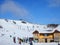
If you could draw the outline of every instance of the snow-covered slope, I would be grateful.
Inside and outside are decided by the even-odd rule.
[[[14,44],[12,38],[15,37],[17,38],[18,37],[22,38],[27,37],[33,37],[33,34],[32,33],[36,30],[37,30],[42,33],[47,33],[45,32],[49,33],[51,33],[46,30],[52,30],[49,28],[47,28],[47,25],[43,25],[33,24],[25,21],[15,20],[4,19],[0,19],[0,44],[2,45],[6,44],[5,45],[11,44],[10,45]],[[60,27],[60,25],[58,28],[55,29],[59,29],[60,29],[59,27]],[[13,37],[10,37],[11,36]],[[17,43],[18,43],[18,42],[17,41]]]
[[[32,37],[33,35],[32,34],[34,30],[38,30],[42,32],[44,31],[42,30],[46,30],[49,29],[45,26],[47,25],[40,25],[28,23],[29,22],[22,23],[23,21],[12,20],[0,19],[0,26],[4,27],[2,28],[0,28],[0,30],[4,30],[5,33],[8,34],[15,36],[26,37]],[[14,24],[14,22],[15,22],[15,23]],[[7,31],[8,31],[8,32],[7,33]]]

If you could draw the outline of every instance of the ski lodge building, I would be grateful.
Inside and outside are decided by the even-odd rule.
[[[49,42],[47,43],[54,42],[60,42],[60,28],[59,30],[60,26],[58,26],[58,27],[52,30],[41,30],[43,31],[39,30],[35,30],[33,33],[33,36],[34,40],[38,41],[36,42],[44,43],[45,41],[45,43]]]

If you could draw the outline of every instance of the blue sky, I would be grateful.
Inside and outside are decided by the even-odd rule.
[[[58,0],[8,0],[10,1],[6,0],[0,0],[0,18],[13,19],[18,20],[19,19],[23,19],[30,22],[40,24],[49,24],[53,23],[56,24],[60,24],[60,20],[59,22],[60,18],[60,1]],[[10,6],[5,6],[8,4]],[[7,4],[7,2],[8,2],[8,3]],[[9,2],[10,2],[10,3],[9,4]],[[11,2],[12,2],[12,3],[11,4]],[[4,6],[4,4],[5,4],[5,5]],[[10,8],[11,7],[13,8]],[[10,9],[10,10],[9,11],[9,9]],[[19,12],[18,13],[18,11],[19,11]]]

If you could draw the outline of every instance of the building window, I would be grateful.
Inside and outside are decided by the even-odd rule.
[[[43,36],[48,36],[48,34],[43,34]]]
[[[44,34],[44,36],[47,36],[47,34]]]

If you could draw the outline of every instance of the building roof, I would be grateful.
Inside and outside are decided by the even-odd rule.
[[[40,33],[36,30],[32,33],[34,34],[38,33],[36,34]]]
[[[37,32],[42,33],[49,33],[60,32],[60,24],[59,26],[53,29],[49,28],[42,30],[37,30],[32,33],[37,33],[35,32],[39,33]]]
[[[60,31],[56,30],[55,29],[54,33],[57,32],[55,33],[60,33]]]

